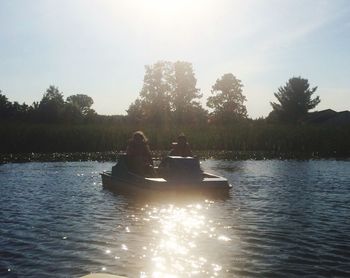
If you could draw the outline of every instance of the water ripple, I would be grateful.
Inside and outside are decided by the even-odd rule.
[[[137,277],[350,277],[350,178],[350,161],[223,161],[207,160],[202,162],[203,169],[228,177],[234,187],[229,197],[223,199],[186,196],[175,199],[169,196],[132,197],[118,195],[102,189],[99,171],[110,169],[112,163],[84,162],[72,162],[5,164],[0,166],[0,277],[76,277],[93,272],[104,272]]]

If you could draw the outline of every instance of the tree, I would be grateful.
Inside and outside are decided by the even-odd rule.
[[[292,123],[296,123],[300,122],[305,119],[307,115],[309,110],[315,108],[320,102],[319,95],[312,100],[312,96],[317,89],[317,87],[311,88],[307,79],[304,79],[300,77],[294,77],[289,79],[285,86],[279,88],[277,93],[274,93],[274,95],[277,99],[279,103],[272,102],[270,103],[273,109],[269,116],[270,119],[275,119],[279,121]]]
[[[178,61],[173,64],[173,72],[171,76],[172,89],[171,92],[171,107],[176,122],[181,123],[188,123],[192,119],[194,115],[201,114],[205,114],[204,110],[196,99],[200,99],[202,96],[199,89],[196,86],[197,80],[194,74],[192,64],[188,62]]]
[[[242,85],[240,80],[235,77],[232,73],[228,73],[223,75],[220,79],[217,79],[216,83],[212,87],[212,94],[215,94],[209,97],[207,101],[207,106],[213,110],[212,115],[215,120],[226,122],[238,120],[247,118],[247,112],[245,104],[246,98],[242,93]]]
[[[144,105],[141,99],[139,98],[137,98],[129,107],[127,110],[128,118],[134,123],[138,123],[142,122],[142,120],[146,118],[146,117],[144,109]]]
[[[89,112],[90,109],[94,102],[92,98],[90,96],[83,94],[77,94],[75,95],[69,96],[67,99],[67,103],[68,103],[74,106],[80,111],[81,115],[86,116]]]
[[[65,102],[64,104],[63,94],[57,89],[59,88],[52,85],[46,90],[46,93],[44,93],[43,97],[39,104],[38,110],[40,118],[41,121],[52,122],[56,122],[60,120],[64,107]]]
[[[171,83],[169,82],[172,70],[172,63],[165,61],[160,61],[150,66],[145,66],[146,72],[145,71],[144,81],[142,89],[140,93],[140,101],[142,113],[146,120],[156,124],[167,122],[170,116],[170,107]]]
[[[19,120],[23,120],[27,118],[28,117],[29,107],[26,103],[20,104],[16,101],[14,102],[13,103],[11,109],[11,117],[14,119]]]
[[[57,105],[58,106],[63,106],[64,102],[63,95],[59,90],[58,87],[53,86],[55,85],[50,85],[43,97],[39,105],[40,108],[40,105],[53,104]]]
[[[8,99],[4,94],[3,96],[1,89],[0,92],[0,119],[3,119],[9,117],[12,105],[12,103],[8,101]]]
[[[187,123],[193,115],[197,116],[202,115],[206,112],[197,101],[201,96],[196,86],[197,81],[194,75],[192,64],[187,62],[178,61],[174,63],[167,61],[160,61],[152,65],[146,67],[143,86],[138,99],[130,105],[127,111],[129,118],[135,121],[147,121],[156,124],[168,123],[171,118],[180,123]]]
[[[8,101],[7,97],[5,95],[1,94],[1,89],[0,91],[0,118],[3,119],[19,120],[20,119],[22,120],[27,118],[27,115],[29,110],[29,106],[24,103],[20,104],[16,101],[12,103],[12,102]]]
[[[80,110],[77,106],[71,103],[67,102],[68,103],[65,103],[61,112],[60,119],[60,121],[62,121],[66,123],[78,123],[82,122],[83,118],[82,112]]]

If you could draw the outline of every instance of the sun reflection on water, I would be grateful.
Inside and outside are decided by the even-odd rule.
[[[205,277],[218,277],[223,268],[218,262],[210,261],[206,256],[205,252],[200,248],[202,244],[208,241],[230,241],[229,237],[222,235],[216,235],[216,233],[213,221],[206,214],[207,210],[213,202],[206,201],[201,204],[191,204],[180,206],[172,204],[156,207],[146,206],[142,208],[146,216],[143,220],[149,222],[152,237],[148,246],[144,246],[145,256],[149,258],[149,272],[141,272],[140,277]]]

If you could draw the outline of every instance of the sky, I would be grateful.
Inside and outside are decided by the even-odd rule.
[[[49,85],[57,85],[65,97],[74,94],[87,94],[94,99],[93,108],[100,114],[110,115],[125,114],[128,107],[138,96],[143,84],[144,66],[153,64],[160,60],[192,62],[197,81],[197,86],[203,95],[202,102],[205,108],[206,98],[211,95],[211,87],[224,73],[232,73],[242,81],[248,114],[251,118],[266,117],[271,110],[270,101],[276,101],[274,93],[292,77],[299,76],[308,79],[311,87],[318,86],[315,95],[320,95],[321,101],[315,110],[332,109],[337,111],[350,110],[350,1],[344,0],[198,0],[0,0],[0,89],[10,100],[31,104],[35,101],[40,101]]]

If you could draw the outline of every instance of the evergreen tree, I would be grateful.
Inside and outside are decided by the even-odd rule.
[[[287,82],[285,86],[279,88],[277,93],[274,93],[274,95],[277,99],[279,103],[273,102],[270,103],[273,109],[269,116],[270,119],[274,119],[282,122],[297,123],[303,121],[307,115],[308,111],[316,107],[320,102],[319,95],[312,100],[312,96],[318,88],[316,87],[310,88],[308,80],[300,77],[293,77]]]
[[[8,101],[8,99],[4,94],[3,96],[1,89],[0,92],[0,120],[7,118],[11,115],[10,114],[12,103]]]

